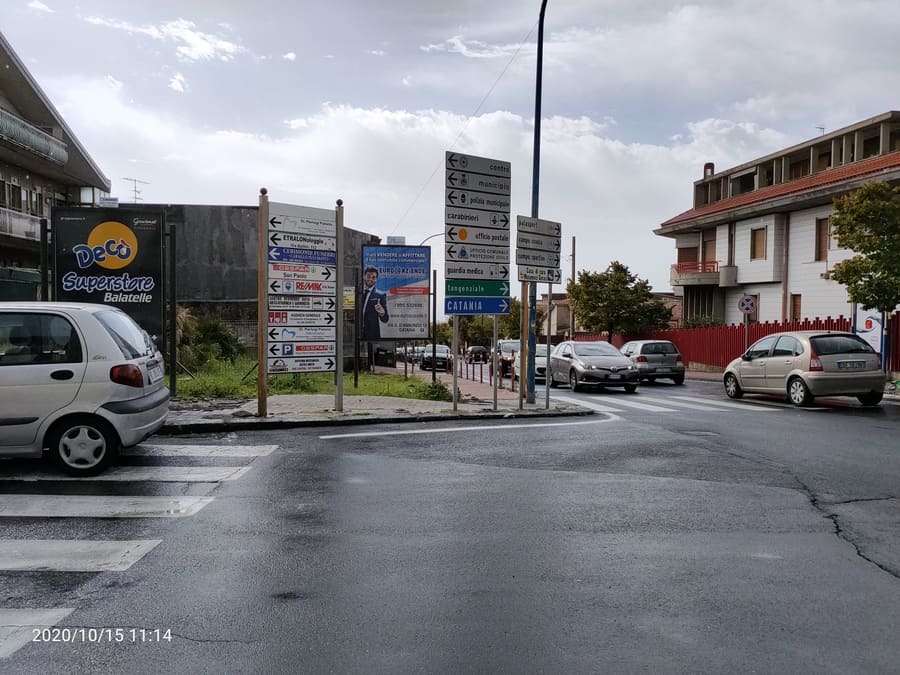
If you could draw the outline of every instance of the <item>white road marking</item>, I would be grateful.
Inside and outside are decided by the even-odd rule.
[[[13,494],[0,495],[0,517],[51,517],[120,518],[174,518],[191,516],[213,501],[213,497],[124,496],[89,496],[67,495]]]
[[[593,400],[570,397],[553,397],[554,399],[592,409],[597,411],[608,412],[622,412],[621,408],[616,406],[623,406],[627,408],[633,408],[653,412],[675,412],[673,408],[662,407],[650,404],[645,404],[631,398],[626,399],[624,395],[609,402],[612,404],[602,403],[597,403]]]
[[[267,456],[279,447],[278,445],[146,445],[142,444],[126,450],[121,454],[136,456],[190,456],[207,457],[211,456],[220,457],[250,457]]]
[[[140,540],[112,541],[90,540],[21,540],[1,539],[0,544],[0,571],[42,571],[87,572],[123,571],[128,569],[159,544],[162,540]]]
[[[41,481],[80,481],[115,482],[142,481],[175,482],[216,482],[239,479],[252,467],[192,467],[160,466],[134,466],[132,467],[118,467],[92,477],[72,477],[61,474],[28,473],[2,477],[2,480]]]
[[[693,397],[677,396],[670,397],[677,400],[698,401],[703,401],[708,403],[708,405],[736,409],[744,411],[752,410],[755,411],[776,411],[783,408],[792,406],[786,404],[768,401],[748,401],[740,403],[715,399],[705,399]]]
[[[41,630],[53,627],[73,612],[75,608],[41,609],[12,609],[0,608],[0,659],[7,658],[24,646],[32,642],[33,630]]]
[[[377,432],[362,432],[341,434],[323,435],[319,436],[320,439],[333,439],[366,437],[446,433],[451,433],[471,431],[500,430],[505,430],[527,428],[572,426],[603,423],[619,419],[619,418],[611,414],[608,418],[599,420],[591,420],[572,422],[556,422],[492,425],[462,427],[432,428]]]

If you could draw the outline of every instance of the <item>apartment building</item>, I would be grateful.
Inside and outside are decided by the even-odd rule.
[[[40,218],[48,218],[53,206],[90,206],[99,204],[100,198],[109,194],[110,183],[90,157],[4,37],[0,33],[0,267],[16,267],[37,268],[40,263]]]
[[[846,289],[830,277],[834,264],[856,254],[839,248],[830,228],[833,200],[873,180],[900,184],[900,112],[891,111],[718,173],[712,163],[705,164],[702,178],[694,183],[693,208],[664,222],[653,233],[675,240],[676,262],[671,266],[670,279],[674,292],[683,297],[682,310],[685,323],[705,316],[730,324],[744,320],[737,301],[745,294],[756,298],[756,311],[749,319],[760,321],[779,321],[853,314]]]

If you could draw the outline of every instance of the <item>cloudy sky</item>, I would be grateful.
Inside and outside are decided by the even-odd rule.
[[[512,162],[512,215],[530,215],[537,30],[540,0],[253,0],[4,0],[0,29],[112,184],[122,202],[133,200],[131,177],[142,180],[140,197],[147,202],[254,205],[264,185],[273,201],[327,208],[344,199],[347,226],[382,236],[403,235],[411,245],[443,230],[444,151],[450,150]],[[549,0],[545,20],[539,217],[563,223],[563,276],[569,277],[571,236],[577,238],[575,268],[601,271],[617,259],[659,291],[669,290],[669,266],[675,260],[674,242],[651,234],[661,222],[691,207],[692,185],[708,160],[721,170],[834,129],[899,107],[900,5],[896,0],[694,0]],[[439,271],[444,257],[442,236],[430,240]]]

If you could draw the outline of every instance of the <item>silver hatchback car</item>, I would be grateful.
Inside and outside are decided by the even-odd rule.
[[[772,334],[757,341],[742,355],[729,363],[722,377],[726,394],[733,399],[741,398],[744,392],[783,395],[798,407],[810,404],[816,396],[854,396],[865,406],[876,406],[883,398],[885,379],[880,356],[868,343],[853,333],[824,331],[799,331]]]
[[[634,340],[626,343],[621,347],[621,352],[632,360],[637,368],[640,380],[654,381],[658,379],[670,379],[677,385],[683,384],[685,379],[685,364],[677,347],[670,340]]]
[[[0,456],[40,457],[44,449],[71,475],[94,475],[114,461],[119,448],[135,445],[162,427],[168,412],[169,391],[164,383],[163,358],[145,331],[125,313],[112,306],[84,303],[34,302],[0,302]]]

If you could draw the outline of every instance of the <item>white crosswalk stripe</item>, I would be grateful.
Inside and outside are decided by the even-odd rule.
[[[267,456],[277,449],[279,445],[172,445],[142,444],[129,449],[122,453],[127,456],[183,456],[206,457],[254,457]]]
[[[25,494],[0,495],[0,517],[41,517],[60,518],[71,517],[94,518],[175,518],[192,516],[213,501],[212,497],[129,496],[91,496],[69,495]]]
[[[126,570],[157,546],[162,540],[105,541],[101,540],[24,540],[0,539],[0,571],[40,571],[87,572],[120,571]]]
[[[6,609],[0,608],[0,659],[7,658],[19,649],[31,643],[34,635],[33,631],[51,628],[64,619],[73,612],[75,608],[39,609]]]
[[[241,467],[165,466],[125,466],[115,468],[92,477],[72,477],[60,474],[29,473],[19,474],[14,478],[18,480],[32,482],[40,481],[116,482],[148,481],[167,482],[216,482],[237,480],[250,470],[250,466]]]
[[[635,397],[618,396],[606,398],[590,399],[556,395],[552,396],[552,400],[584,407],[600,412],[611,413],[624,413],[626,409],[665,413],[676,413],[688,409],[719,412],[726,412],[733,410],[760,412],[775,412],[781,408],[781,404],[755,403],[735,403],[728,401],[682,396],[656,397],[638,393]]]

